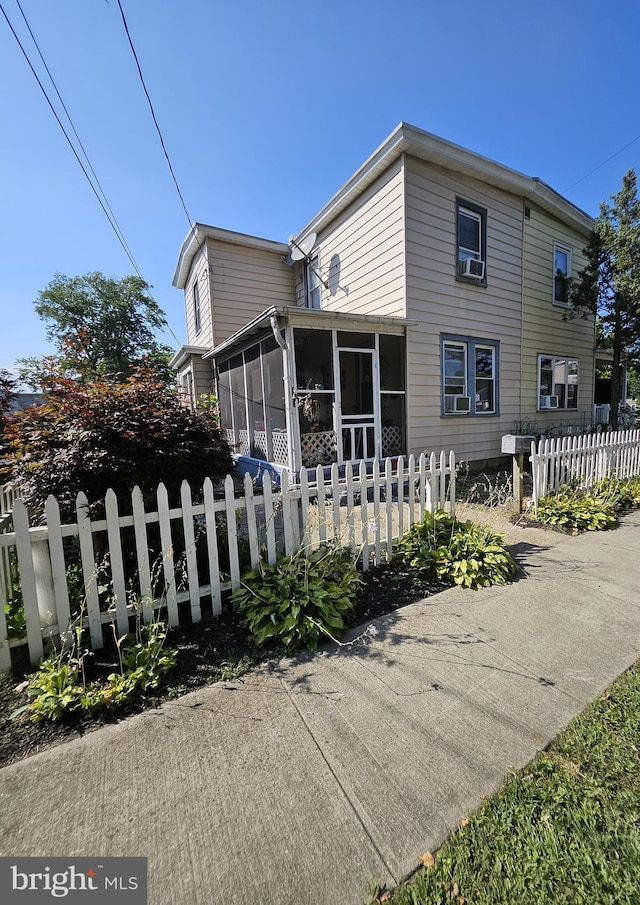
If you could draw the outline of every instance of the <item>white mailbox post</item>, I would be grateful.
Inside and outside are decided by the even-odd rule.
[[[514,511],[518,514],[522,511],[523,491],[523,479],[524,453],[530,449],[532,443],[537,438],[529,435],[516,435],[508,434],[502,436],[502,454],[512,454],[513,470],[513,481]]]

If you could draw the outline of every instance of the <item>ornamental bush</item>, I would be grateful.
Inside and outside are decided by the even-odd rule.
[[[20,486],[22,499],[36,515],[42,511],[48,495],[53,494],[60,504],[63,517],[73,515],[77,493],[83,491],[94,506],[102,500],[111,487],[121,499],[126,499],[136,484],[148,499],[153,496],[159,483],[163,481],[171,493],[177,491],[182,480],[186,479],[196,486],[209,476],[214,481],[227,474],[231,465],[230,450],[211,406],[194,412],[181,403],[176,392],[169,390],[154,367],[142,366],[124,380],[99,374],[80,384],[62,372],[52,371],[44,381],[45,404],[16,413],[5,426],[3,473]]]

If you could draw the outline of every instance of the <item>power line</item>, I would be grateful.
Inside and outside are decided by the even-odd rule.
[[[193,230],[192,220],[189,214],[166,148],[163,136],[158,123],[150,96],[146,86],[137,54],[132,41],[127,22],[120,0],[117,1],[124,27],[128,40],[137,68],[140,80],[146,96],[158,136],[174,183],[184,211],[190,226]]]
[[[121,243],[125,249],[131,261],[133,258],[132,254],[102,186],[79,135],[54,79],[19,1],[15,0],[34,44],[57,96],[64,111],[89,168],[106,206],[108,210],[112,224]],[[136,266],[138,277],[143,278],[140,272]]]
[[[71,149],[81,169],[122,247],[139,277],[144,280],[136,262],[126,243],[119,233],[118,229],[101,198],[74,146],[32,63],[4,8],[0,2],[0,9],[32,73]]]
[[[563,190],[563,193],[568,191],[586,179],[620,154],[629,147],[640,139],[640,134],[633,139],[613,154],[574,183]]]
[[[140,81],[142,85],[150,110],[151,114],[160,142],[165,157],[179,198],[186,217],[189,224],[190,233],[197,239],[196,227],[194,222],[190,216],[167,150],[165,143],[143,75],[138,57],[132,40],[127,21],[122,5],[121,0],[117,0],[118,6],[131,51],[136,65]],[[204,237],[198,244],[196,255],[200,252],[206,241],[206,237]]]

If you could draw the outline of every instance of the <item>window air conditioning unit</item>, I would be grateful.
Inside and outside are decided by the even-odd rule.
[[[470,396],[450,395],[445,395],[445,413],[465,414],[470,412]]]
[[[540,409],[553,409],[558,408],[558,395],[542,395],[540,398]]]
[[[461,276],[473,279],[480,281],[484,279],[485,262],[471,258],[467,258],[461,261]]]

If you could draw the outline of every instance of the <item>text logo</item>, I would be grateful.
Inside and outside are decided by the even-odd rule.
[[[96,858],[58,858],[24,857],[14,858],[0,857],[0,901],[5,905],[31,905],[65,899],[71,903],[91,903],[95,905],[147,905],[147,859],[134,857]]]

